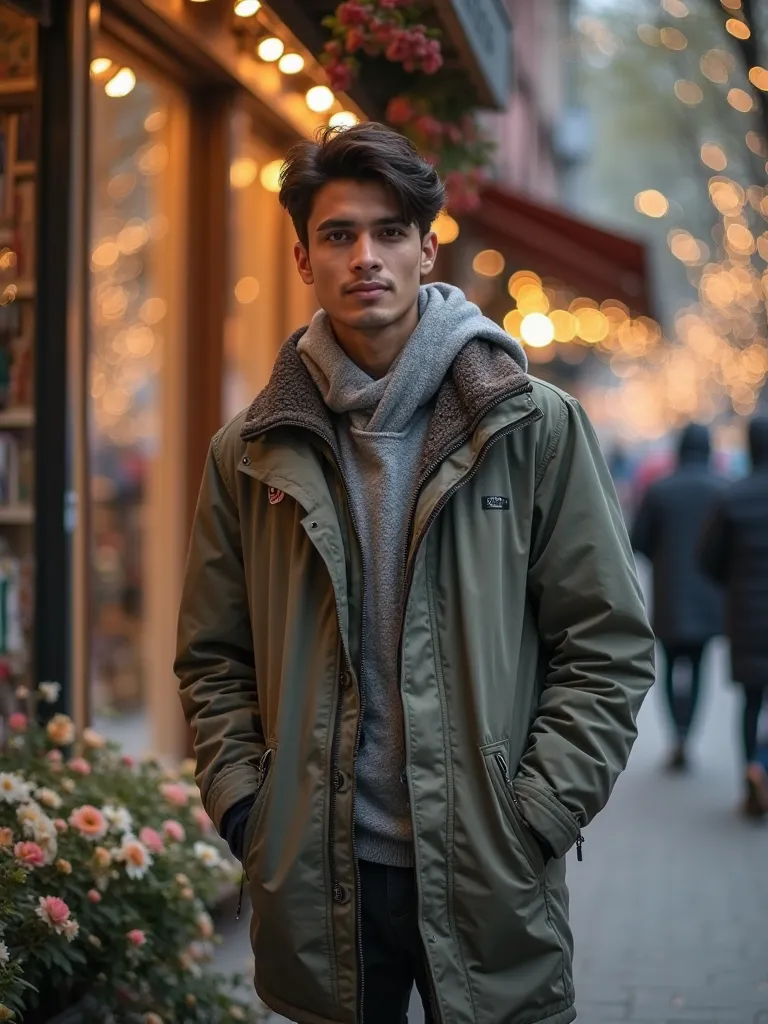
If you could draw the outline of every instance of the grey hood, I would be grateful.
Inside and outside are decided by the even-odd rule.
[[[419,408],[429,403],[434,398],[460,351],[471,341],[478,340],[502,347],[523,370],[527,370],[527,358],[521,345],[493,321],[483,315],[478,306],[467,300],[460,289],[444,283],[422,285],[419,296],[419,323],[389,372],[381,379],[373,379],[347,356],[336,341],[327,312],[319,310],[297,345],[300,355],[328,407],[335,413],[351,413],[356,429],[379,433],[400,433],[407,428]]]

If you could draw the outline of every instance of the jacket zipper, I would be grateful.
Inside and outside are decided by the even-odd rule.
[[[523,812],[516,795],[506,760],[501,752],[497,751],[493,756],[502,773],[514,805],[521,820],[528,830],[533,832]],[[577,854],[577,859],[580,863],[583,859],[582,849],[584,841],[580,827],[579,825],[578,835],[576,840]]]
[[[363,1020],[363,993],[364,989],[363,956],[361,932],[362,905],[361,884],[356,845],[354,807],[357,759],[365,706],[365,697],[362,674],[365,651],[365,598],[367,590],[367,567],[363,555],[359,529],[350,497],[349,487],[341,466],[341,459],[333,438],[299,420],[287,418],[271,426],[290,426],[309,431],[319,437],[330,449],[334,457],[335,466],[342,484],[361,559],[362,573],[362,620],[360,650],[360,660],[361,670],[358,677],[360,701],[351,780],[353,801],[352,845],[356,884],[356,928],[359,980],[360,1024]],[[340,733],[340,719],[343,708],[343,691],[340,674],[338,681],[339,689],[332,752],[331,777],[332,794],[329,836],[331,876],[334,900],[341,891],[341,886],[336,877],[336,864],[334,851],[335,833],[335,782],[338,770],[338,737]],[[351,671],[351,659],[344,640],[340,615],[337,607],[337,620],[340,636],[348,667]],[[253,440],[264,431],[258,431],[243,437],[247,441]]]
[[[264,752],[259,762],[259,782],[255,793],[254,802],[257,800],[265,784],[270,769],[272,756],[274,752],[272,748],[268,747]],[[236,920],[240,919],[241,912],[245,877],[245,868],[243,864],[241,871],[241,875],[236,912]],[[244,851],[242,855],[247,856],[247,851]]]

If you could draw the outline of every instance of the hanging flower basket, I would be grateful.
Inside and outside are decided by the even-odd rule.
[[[344,0],[322,24],[332,33],[320,59],[332,88],[346,92],[360,75],[379,84],[379,89],[388,99],[385,116],[388,123],[412,140],[424,157],[435,166],[446,184],[449,210],[459,213],[473,209],[479,203],[479,190],[495,146],[480,134],[475,119],[476,101],[464,74],[445,69],[441,30],[426,25],[424,5],[400,0]]]

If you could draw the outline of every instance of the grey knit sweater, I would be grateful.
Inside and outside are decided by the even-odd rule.
[[[441,283],[421,287],[418,326],[386,376],[376,381],[349,359],[337,343],[326,312],[320,310],[297,345],[299,353],[334,418],[344,474],[348,484],[368,579],[363,611],[366,638],[365,663],[360,667],[365,706],[358,766],[355,812],[358,855],[361,859],[394,866],[408,866],[413,863],[412,830],[404,773],[405,761],[403,713],[401,700],[398,655],[402,616],[408,513],[415,497],[419,462],[437,392],[458,353],[470,340],[479,339],[502,346],[525,369],[526,359],[521,346],[465,298],[461,290]]]

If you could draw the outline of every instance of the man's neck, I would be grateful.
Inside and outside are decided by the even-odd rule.
[[[358,330],[331,320],[331,325],[339,345],[348,357],[361,369],[374,379],[385,377],[394,362],[402,351],[416,327],[419,319],[418,302],[399,320],[382,328],[370,331]]]

